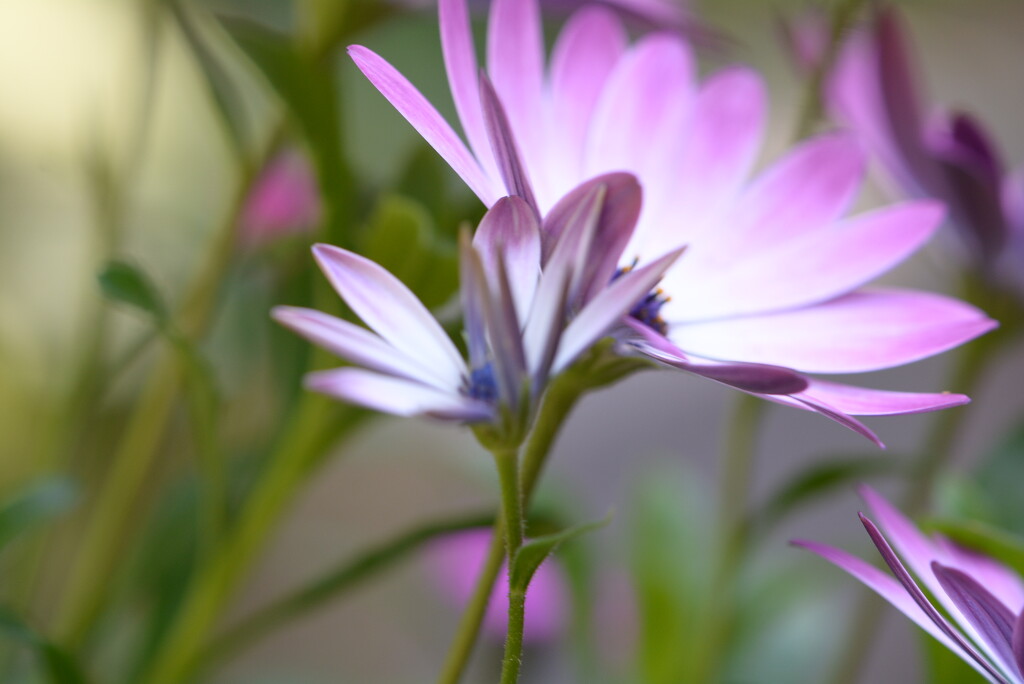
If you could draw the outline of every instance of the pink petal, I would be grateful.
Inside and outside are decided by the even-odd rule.
[[[534,211],[522,198],[510,197],[499,200],[484,216],[474,236],[473,244],[480,256],[492,290],[497,292],[497,261],[502,257],[508,274],[519,322],[525,323],[537,287],[541,264],[541,243],[540,228]]]
[[[500,195],[463,142],[436,110],[408,80],[383,59],[365,47],[354,45],[348,48],[348,53],[367,78],[438,153],[467,184],[486,206],[490,206]]]
[[[497,178],[497,172],[481,109],[479,87],[479,69],[465,0],[441,0],[438,4],[440,33],[446,71],[456,110],[473,151],[488,177]]]
[[[713,359],[742,361],[790,367],[806,372],[841,373],[863,372],[900,365],[928,357],[959,345],[995,327],[996,323],[972,306],[944,296],[921,292],[879,289],[858,291],[819,305],[777,313],[697,323],[673,325],[669,338],[685,351]]]
[[[689,260],[664,282],[674,299],[667,313],[677,320],[693,321],[777,310],[823,301],[846,293],[889,270],[919,248],[937,229],[943,216],[942,205],[935,202],[914,202],[879,210],[836,225],[823,224],[818,228],[790,238],[783,237],[751,254],[746,250],[733,257],[733,268],[691,269]],[[703,273],[698,286],[692,272]]]
[[[970,399],[964,395],[945,392],[941,393],[918,393],[887,391],[829,382],[824,380],[812,379],[808,388],[802,395],[822,402],[846,414],[875,416],[912,414],[937,410],[968,404]]]
[[[518,141],[527,167],[532,169],[541,166],[544,153],[542,133],[542,93],[544,62],[544,46],[537,0],[493,0],[490,11],[487,41],[487,70],[510,121],[512,133]]]
[[[683,251],[679,249],[666,255],[642,268],[624,274],[595,296],[572,321],[565,331],[552,368],[555,373],[569,365],[580,354],[607,333],[638,300],[649,292]]]
[[[376,371],[432,385],[441,390],[450,390],[454,387],[431,366],[425,365],[416,357],[409,357],[370,331],[357,325],[315,310],[296,307],[278,306],[272,312],[272,317],[278,322],[316,344],[347,360]]]
[[[306,375],[305,386],[309,389],[375,410],[402,416],[420,415],[435,418],[470,422],[490,420],[493,416],[493,410],[486,403],[452,392],[445,392],[403,379],[386,376],[356,368],[343,368],[316,372]]]
[[[1012,648],[1019,672],[1024,678],[1024,611],[1022,611],[1016,621],[1014,628],[1012,640]]]
[[[359,255],[330,245],[318,244],[313,249],[316,260],[336,291],[363,321],[396,349],[407,357],[420,360],[422,366],[431,368],[447,387],[457,387],[462,381],[465,365],[458,351],[436,320],[410,290],[382,267]]]
[[[669,34],[655,34],[641,40],[619,61],[609,79],[594,114],[587,143],[587,175],[622,170],[636,172],[641,178],[664,178],[669,173],[669,163],[678,159],[687,114],[693,99],[693,59],[686,45],[678,38]],[[657,144],[644,144],[644,140],[657,141]]]
[[[800,409],[817,413],[868,439],[880,449],[886,449],[885,445],[874,432],[860,421],[820,400],[810,396],[806,392],[793,395],[777,395],[761,394],[755,395],[772,402]]]
[[[492,85],[485,75],[481,73],[480,82],[480,94],[484,118],[493,154],[506,190],[504,194],[522,197],[533,207],[537,207],[528,173],[520,153],[520,147],[512,131],[502,103]]]
[[[624,29],[613,13],[603,7],[587,6],[575,13],[562,30],[555,44],[551,59],[550,78],[550,92],[552,111],[551,133],[547,143],[556,149],[547,157],[548,167],[544,185],[557,184],[560,179],[576,179],[583,176],[584,143],[599,96],[616,62],[625,50],[627,39]],[[545,210],[551,200],[545,197],[541,201]],[[552,195],[559,196],[564,190],[560,187]]]

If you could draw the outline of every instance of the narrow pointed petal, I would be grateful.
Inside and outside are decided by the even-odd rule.
[[[932,621],[972,659],[997,682],[1004,684],[1010,684],[999,672],[972,647],[959,631],[946,620],[927,599],[920,588],[907,571],[884,537],[872,521],[861,514],[860,519],[876,547],[893,573],[918,605]]]
[[[594,297],[572,321],[566,329],[552,368],[555,374],[570,364],[581,353],[606,334],[630,309],[636,302],[650,291],[684,250],[680,249],[666,255],[642,268],[626,273]]]
[[[1014,656],[1020,676],[1024,679],[1024,610],[1022,610],[1015,623],[1012,639],[1012,648]]]
[[[490,10],[487,41],[487,68],[499,100],[504,106],[510,126],[510,137],[514,136],[521,146],[522,158],[530,168],[538,167],[543,156],[542,121],[542,94],[544,63],[544,49],[539,10],[537,0],[494,0]],[[501,165],[501,155],[497,154],[499,169]]]
[[[931,567],[938,580],[947,594],[981,638],[982,642],[1007,672],[1013,672],[1017,669],[1011,646],[1013,629],[1016,616],[994,596],[971,577],[958,570],[933,561]]]
[[[980,583],[1002,603],[1015,612],[1018,606],[1024,608],[1024,579],[1014,570],[994,559],[973,550],[962,547],[940,535],[932,535],[931,539],[942,552],[936,557],[945,565],[954,567],[968,574]]]
[[[465,0],[441,0],[438,4],[440,33],[445,66],[454,103],[463,128],[474,154],[488,177],[497,178],[497,169],[482,112],[479,87],[479,70],[467,8]]]
[[[508,197],[500,200],[485,214],[474,236],[473,244],[480,256],[492,290],[498,292],[497,275],[499,252],[504,255],[504,261],[518,318],[521,323],[525,323],[539,280],[541,264],[541,234],[535,211],[520,197]]]
[[[481,73],[480,80],[481,99],[484,116],[497,165],[506,189],[506,194],[521,197],[538,212],[536,201],[516,138],[511,128],[502,103],[493,87],[485,75]]]
[[[570,306],[578,308],[582,301],[582,283],[592,257],[592,250],[603,249],[598,240],[597,234],[607,189],[602,183],[583,185],[565,201],[560,203],[545,219],[542,229],[544,271],[559,273],[565,269],[572,274],[568,295]]]
[[[737,364],[723,363],[694,358],[690,357],[664,337],[646,325],[628,317],[625,323],[642,337],[643,342],[636,345],[638,351],[661,363],[690,372],[741,390],[757,394],[791,394],[803,391],[808,385],[808,380],[800,374],[790,369],[759,364]]]
[[[824,416],[866,438],[880,449],[885,449],[886,445],[881,440],[873,431],[856,418],[836,409],[821,401],[805,394],[790,396],[778,395],[761,395],[765,398],[778,403],[786,403],[791,399],[797,407],[812,411]]]
[[[464,332],[468,351],[470,369],[480,369],[489,361],[488,354],[486,319],[485,311],[489,288],[480,268],[474,262],[478,259],[470,242],[468,230],[464,229],[459,235],[460,302],[462,307]]]
[[[403,379],[386,376],[357,368],[343,368],[316,372],[306,375],[305,385],[308,389],[374,410],[401,416],[422,416],[470,422],[484,421],[492,418],[493,412],[490,406],[483,402],[452,392],[445,392]]]
[[[362,327],[318,311],[304,308],[280,306],[273,309],[272,317],[278,322],[314,343],[347,360],[376,371],[432,385],[442,390],[451,390],[455,386],[439,379],[435,370],[424,366],[418,359],[408,357],[377,335]]]
[[[999,681],[979,666],[977,662],[960,649],[955,642],[930,619],[902,585],[896,579],[870,564],[842,550],[810,541],[796,540],[791,543],[816,554],[845,571],[878,594],[951,651],[959,656],[990,682]]]
[[[632,236],[641,211],[643,193],[635,176],[625,173],[609,173],[584,182],[558,202],[545,218],[543,233],[550,243],[566,233],[572,235],[585,233],[584,228],[574,222],[589,220],[595,199],[599,196],[600,200],[594,233],[592,254],[586,256],[578,277],[578,289],[585,299],[595,294],[612,280],[625,248]]]
[[[547,269],[543,274],[536,296],[535,303],[523,334],[523,343],[528,372],[532,380],[532,388],[539,389],[546,384],[565,329],[565,323],[568,307],[568,295],[573,275],[571,264],[567,261],[560,261],[555,268]]]
[[[583,176],[584,145],[595,107],[609,75],[626,48],[627,36],[619,20],[609,9],[597,6],[586,6],[571,17],[559,35],[552,53],[550,76],[550,91],[553,123],[547,144],[555,146],[559,152],[550,156],[547,182],[551,183],[560,178],[578,179]]]
[[[899,392],[873,389],[813,379],[804,395],[823,402],[847,414],[854,415],[877,416],[902,415],[934,411],[964,405],[971,401],[967,396],[948,392],[932,393]]]
[[[954,299],[929,293],[897,290],[864,289],[815,306],[776,313],[697,323],[672,325],[669,337],[681,348],[704,357],[784,366],[807,372],[838,373],[864,372],[909,363],[950,349],[994,328],[997,324],[976,308]],[[674,324],[676,312],[671,301],[665,308],[666,317]]]
[[[423,366],[432,369],[436,377],[450,387],[458,386],[462,379],[465,365],[457,349],[434,318],[409,289],[379,265],[357,254],[330,245],[318,244],[313,249],[315,258],[336,291],[365,323],[400,352],[411,358],[422,360]]]
[[[743,268],[696,268],[679,269],[677,276],[666,279],[665,286],[674,293],[675,309],[686,314],[686,319],[695,321],[778,310],[824,301],[846,293],[884,273],[905,259],[928,240],[939,226],[944,214],[942,205],[936,202],[923,201],[906,203],[866,214],[836,225],[823,224],[816,230],[766,246],[748,259],[736,254],[730,259],[743,260]]]
[[[348,48],[349,55],[364,74],[379,91],[440,155],[467,184],[486,206],[490,206],[501,195],[484,173],[480,165],[448,123],[412,84],[384,59],[365,47],[354,45]]]

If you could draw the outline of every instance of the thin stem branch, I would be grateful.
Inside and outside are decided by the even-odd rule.
[[[519,477],[519,455],[517,449],[494,449],[493,454],[499,477],[501,496],[501,515],[505,532],[506,556],[512,560],[522,545],[524,533],[523,500]],[[525,591],[513,589],[510,581],[508,620],[508,628],[502,667],[501,684],[514,684],[518,680],[521,662],[525,607]],[[511,574],[511,561],[508,569]]]

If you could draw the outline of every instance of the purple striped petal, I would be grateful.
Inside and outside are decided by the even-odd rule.
[[[970,576],[954,568],[947,567],[933,560],[931,567],[933,572],[947,594],[981,637],[982,641],[996,657],[998,662],[1009,672],[1014,672],[1017,668],[1012,651],[1011,641],[1015,618],[1014,614],[994,596]]]
[[[349,55],[364,74],[379,91],[440,155],[467,184],[486,206],[490,206],[502,193],[498,193],[475,159],[458,136],[436,110],[408,80],[381,57],[365,47],[354,45],[348,48]]]
[[[934,411],[962,405],[969,403],[970,399],[964,395],[945,392],[941,393],[922,393],[900,392],[872,389],[812,379],[803,396],[822,402],[846,414],[874,416],[902,415]]]
[[[489,306],[487,301],[490,289],[481,269],[477,266],[479,259],[471,244],[467,229],[463,229],[459,236],[460,298],[462,309],[464,334],[469,355],[469,367],[475,370],[483,367],[489,361],[485,307]]]
[[[668,340],[646,325],[631,318],[627,318],[625,323],[642,337],[644,343],[633,343],[640,352],[661,363],[690,372],[741,390],[757,394],[792,394],[806,389],[808,385],[807,379],[798,373],[789,369],[758,364],[736,364],[722,363],[689,357]]]
[[[357,368],[342,368],[316,372],[306,375],[305,386],[309,389],[375,410],[402,416],[420,415],[433,418],[471,422],[491,420],[494,411],[488,404],[453,392],[445,392],[403,379],[386,376]]]
[[[497,169],[482,112],[479,87],[479,69],[465,0],[441,0],[438,4],[440,34],[446,72],[455,107],[473,152],[488,176],[497,178]]]
[[[729,261],[742,267],[690,268],[692,261],[665,280],[665,286],[673,295],[673,301],[666,314],[678,320],[695,321],[784,309],[827,300],[846,293],[884,273],[918,249],[938,228],[943,216],[943,206],[937,202],[923,201],[899,205],[872,212],[835,225],[822,224],[819,228],[763,246],[747,258],[735,253]]]
[[[884,537],[871,520],[860,513],[861,521],[879,552],[890,569],[918,605],[933,622],[991,677],[997,682],[1009,684],[969,643],[935,608],[928,600],[905,568]]]
[[[806,372],[841,373],[862,372],[900,365],[931,356],[961,344],[995,327],[996,323],[972,306],[944,296],[921,292],[877,289],[858,291],[819,305],[783,312],[714,321],[673,325],[669,336],[681,349],[708,358],[780,365]],[[675,311],[666,307],[665,314],[674,324]]]
[[[503,257],[519,322],[525,323],[537,287],[541,265],[541,236],[536,214],[526,201],[518,197],[500,199],[484,216],[474,236],[473,244],[480,256],[492,290],[498,291],[497,272],[500,251]]]
[[[315,310],[296,307],[279,306],[273,309],[272,317],[278,322],[314,343],[347,360],[376,371],[428,384],[442,390],[451,390],[457,386],[450,383],[448,378],[429,365],[425,365],[417,358],[407,356],[375,334],[357,325]]]
[[[1018,672],[1023,679],[1024,677],[1024,609],[1015,621],[1012,639],[1012,651],[1017,664]]]
[[[998,682],[974,660],[958,648],[957,644],[931,620],[901,584],[891,576],[870,564],[841,550],[811,541],[795,540],[793,544],[818,555],[845,571],[873,590],[929,634],[970,665],[990,682]]]
[[[584,144],[597,101],[614,66],[626,49],[627,37],[621,24],[611,11],[598,6],[587,6],[575,13],[560,32],[552,53],[550,75],[550,92],[554,134],[549,137],[548,144],[556,147],[559,153],[548,155],[549,167],[546,183],[556,183],[559,178],[577,179],[583,176]]]
[[[538,168],[544,156],[541,113],[544,64],[544,46],[537,0],[493,0],[490,10],[487,41],[487,70],[499,99],[504,106],[511,126],[511,132],[520,143],[524,161],[531,168]],[[501,168],[501,156],[496,154]],[[485,101],[485,119],[487,114]]]
[[[456,387],[462,380],[465,364],[457,349],[434,318],[410,290],[382,267],[359,255],[330,245],[318,244],[313,249],[316,260],[338,294],[366,324],[397,350],[410,358],[419,360],[424,367],[429,367],[449,387]]]
[[[566,329],[552,368],[555,373],[569,365],[579,355],[607,333],[637,301],[651,290],[682,252],[682,247],[641,268],[625,273],[596,295],[572,321]]]
[[[536,210],[537,205],[522,157],[505,112],[501,101],[486,75],[480,74],[480,90],[485,122],[492,145],[493,152],[508,195],[518,196],[524,199]]]

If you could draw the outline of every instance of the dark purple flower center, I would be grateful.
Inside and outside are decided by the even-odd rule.
[[[663,290],[659,288],[650,292],[633,306],[629,312],[630,316],[648,326],[662,335],[666,335],[668,331],[667,323],[661,316],[661,307],[672,299],[665,294]],[[632,263],[616,270],[612,278],[613,281],[634,269],[637,263],[635,258]]]
[[[488,361],[486,364],[471,371],[467,393],[472,398],[488,402],[493,402],[497,400],[498,392],[493,363]]]

